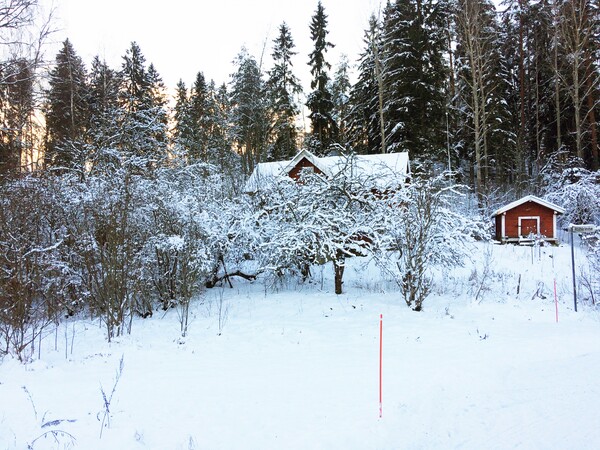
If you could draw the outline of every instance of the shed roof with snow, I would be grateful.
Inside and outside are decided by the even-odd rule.
[[[253,172],[246,183],[245,190],[248,194],[258,192],[261,187],[285,177],[297,180],[302,169],[309,169],[331,178],[344,170],[351,170],[351,176],[360,177],[370,177],[375,187],[382,188],[401,179],[405,183],[410,176],[410,166],[408,152],[370,155],[338,156],[318,157],[307,150],[301,150],[292,160],[262,163],[257,164]]]
[[[495,234],[495,239],[503,243],[510,242],[526,242],[531,241],[533,236],[538,236],[543,240],[557,243],[558,239],[557,216],[564,213],[565,209],[552,203],[532,195],[528,195],[505,206],[495,211],[492,215],[495,220],[496,229]]]

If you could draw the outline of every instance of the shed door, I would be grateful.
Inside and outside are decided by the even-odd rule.
[[[531,233],[536,234],[538,233],[539,223],[539,218],[519,218],[520,228],[520,236],[525,237],[530,235]]]

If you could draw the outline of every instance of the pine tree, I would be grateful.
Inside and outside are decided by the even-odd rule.
[[[553,47],[552,6],[548,0],[528,4],[525,24],[527,25],[526,32],[524,37],[526,46],[527,80],[529,85],[527,90],[529,106],[525,112],[525,119],[528,124],[528,134],[531,138],[529,142],[531,166],[530,171],[532,175],[538,174],[547,156],[557,151],[556,129],[554,109],[554,94]]]
[[[501,68],[499,52],[502,44],[499,40],[498,25],[495,18],[495,8],[489,0],[460,0],[456,15],[458,43],[456,53],[456,68],[458,76],[457,91],[459,102],[461,126],[463,133],[461,137],[464,143],[462,159],[469,161],[469,169],[481,207],[483,203],[490,176],[490,166],[493,162],[494,151],[491,136],[495,121],[503,119],[493,113],[495,107],[501,108],[503,100],[497,91],[501,91],[499,72]]]
[[[45,149],[45,167],[84,169],[86,155],[82,154],[82,147],[87,126],[89,113],[88,98],[87,75],[81,58],[77,55],[71,42],[67,39],[56,56],[55,65],[50,72],[49,87],[46,93],[47,97],[45,111],[46,128]]]
[[[528,31],[525,35],[526,52],[530,53],[527,59],[529,66],[528,79],[530,83],[529,101],[531,105],[531,114],[526,114],[526,118],[529,122],[530,135],[534,138],[531,144],[531,153],[539,168],[549,156],[556,153],[562,145],[560,135],[561,125],[557,122],[556,103],[556,71],[554,62],[556,46],[554,19],[554,1],[548,0],[528,3],[526,26]]]
[[[2,2],[0,9],[0,46],[2,56],[0,62],[0,173],[13,173],[26,168],[36,169],[40,163],[43,144],[39,142],[43,132],[34,108],[38,109],[35,86],[38,81],[38,70],[42,61],[42,48],[51,32],[48,21],[37,26],[39,19],[45,20],[41,15],[37,0],[12,0]]]
[[[554,105],[552,89],[552,17],[548,2],[533,3],[528,0],[508,0],[504,4],[500,29],[501,54],[500,87],[506,113],[501,124],[503,138],[495,144],[499,150],[495,156],[497,178],[499,182],[527,181],[537,175],[543,163],[543,155],[550,152],[556,140],[552,132],[554,116],[552,112]]]
[[[561,59],[562,67],[557,69],[560,81],[567,94],[568,105],[572,112],[573,123],[571,129],[574,140],[573,144],[574,154],[590,168],[598,169],[600,165],[598,149],[597,123],[596,119],[599,113],[598,100],[600,92],[600,76],[599,72],[600,46],[600,9],[595,1],[589,0],[570,0],[568,1],[559,1],[557,10],[559,14],[557,26],[557,34],[559,50],[565,57]]]
[[[294,97],[303,92],[299,81],[292,71],[292,57],[297,53],[293,51],[295,45],[289,28],[285,22],[279,26],[279,35],[274,41],[272,56],[274,63],[273,67],[269,73],[269,78],[267,82],[271,113],[274,118],[272,143],[268,159],[274,161],[292,158],[296,152],[297,146],[297,131],[295,122],[299,109]]]
[[[328,49],[334,47],[327,39],[328,32],[327,27],[328,21],[322,4],[319,0],[316,12],[312,17],[310,26],[311,38],[314,44],[314,49],[311,53],[309,62],[312,76],[311,87],[313,91],[309,94],[306,105],[310,111],[309,117],[311,121],[313,143],[311,149],[318,154],[327,154],[330,145],[336,142],[338,131],[336,123],[333,117],[333,110],[334,106],[331,93],[328,72],[331,66],[325,59],[325,55]]]

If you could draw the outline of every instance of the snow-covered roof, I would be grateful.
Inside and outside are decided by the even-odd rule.
[[[270,182],[282,173],[289,163],[289,161],[280,161],[276,162],[259,163],[255,167],[245,186],[245,192],[255,192],[259,190],[261,186],[265,186],[265,183]]]
[[[259,163],[255,168],[248,180],[245,187],[245,192],[256,192],[267,182],[273,182],[278,177],[288,177],[290,172],[304,157],[327,176],[332,177],[344,170],[350,170],[353,177],[371,177],[375,186],[385,186],[391,181],[396,181],[400,177],[406,178],[410,176],[410,166],[408,152],[370,155],[338,156],[318,157],[306,150],[302,150],[292,160],[275,162]]]
[[[529,201],[531,201],[539,204],[555,211],[561,214],[565,213],[565,209],[557,205],[532,195],[528,195],[505,206],[495,211],[492,215],[492,217],[502,214],[516,207]]]

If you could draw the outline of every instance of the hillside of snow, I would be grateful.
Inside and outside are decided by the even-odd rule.
[[[541,249],[479,243],[465,267],[436,273],[436,283],[421,313],[408,309],[397,288],[364,258],[349,259],[342,295],[334,295],[331,265],[314,268],[311,283],[234,280],[234,287],[208,289],[192,304],[188,336],[181,338],[177,310],[158,311],[149,319],[134,319],[132,333],[107,342],[106,331],[97,320],[71,317],[44,338],[38,357],[25,365],[7,356],[0,364],[0,449],[339,449],[600,449],[598,420],[600,359],[600,310],[585,299],[585,287],[580,284],[579,312],[574,312],[569,244]],[[379,314],[383,314],[383,411],[379,418]],[[588,268],[582,249],[576,250],[578,276]],[[554,292],[555,279],[558,319]]]

